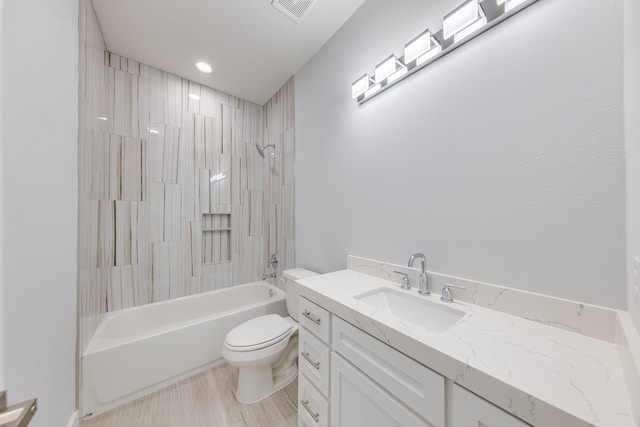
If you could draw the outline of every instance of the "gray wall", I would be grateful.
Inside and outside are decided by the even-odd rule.
[[[460,2],[407,0],[400,7],[391,0],[369,0],[296,76],[296,265],[324,272],[344,268],[347,253],[403,264],[412,252],[425,251],[432,271],[578,300],[618,307],[625,306],[625,185],[622,104],[622,3],[614,1],[586,0],[542,0],[359,107],[350,96],[351,83],[391,53],[402,54],[402,45],[426,28],[440,29],[442,17]]]
[[[625,52],[624,86],[625,100],[625,135],[627,186],[627,259],[628,309],[632,316],[638,329],[640,330],[640,294],[636,287],[640,287],[640,271],[634,271],[634,257],[640,258],[640,123],[638,119],[640,114],[640,4],[637,0],[626,0],[624,4],[625,30]]]
[[[34,397],[38,398],[38,412],[30,425],[34,427],[66,426],[75,408],[76,282],[76,208],[78,85],[78,0],[5,0],[1,27],[2,33],[2,146],[2,235],[0,239],[3,254],[1,280],[4,293],[4,384],[11,404]]]

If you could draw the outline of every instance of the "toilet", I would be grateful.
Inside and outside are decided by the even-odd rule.
[[[243,403],[255,403],[287,385],[297,377],[298,322],[298,295],[293,281],[313,276],[318,274],[304,269],[289,269],[282,272],[286,297],[286,303],[289,316],[283,317],[277,314],[264,315],[247,321],[237,326],[228,333],[225,339],[222,351],[222,355],[229,364],[239,369],[238,386],[235,399]]]

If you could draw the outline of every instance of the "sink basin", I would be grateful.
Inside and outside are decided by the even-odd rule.
[[[426,330],[434,332],[443,332],[456,323],[466,314],[462,311],[430,301],[421,296],[411,294],[386,288],[380,288],[354,297],[361,302],[371,306],[381,312],[384,312],[401,320],[415,325]]]

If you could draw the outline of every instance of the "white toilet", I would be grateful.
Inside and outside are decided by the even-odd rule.
[[[290,317],[283,317],[277,314],[271,314],[258,317],[245,322],[236,327],[227,334],[222,351],[222,355],[229,364],[240,369],[236,395],[237,400],[243,403],[255,403],[287,385],[297,376],[298,322],[298,295],[293,281],[316,275],[316,273],[303,269],[292,269],[283,271],[283,276],[287,308]]]

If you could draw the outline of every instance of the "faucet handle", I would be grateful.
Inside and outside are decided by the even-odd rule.
[[[402,283],[401,288],[407,290],[411,289],[410,285],[409,284],[409,278],[407,273],[402,272],[398,271],[394,271],[394,272],[403,276],[402,279]]]
[[[450,288],[465,289],[466,289],[466,287],[458,285],[448,283],[444,283],[442,288],[441,297],[440,299],[444,302],[448,303],[452,303],[453,301],[451,290]]]

